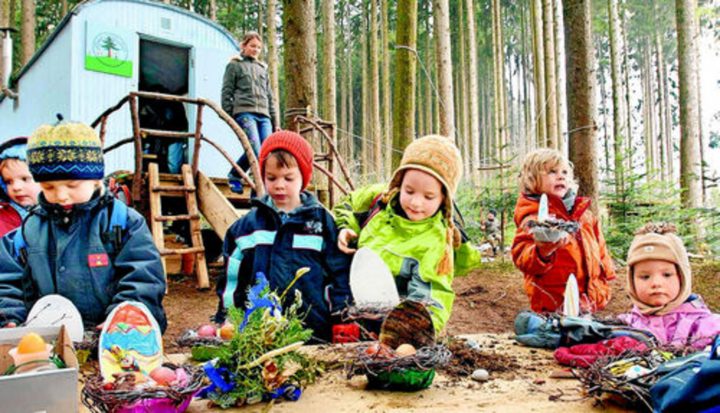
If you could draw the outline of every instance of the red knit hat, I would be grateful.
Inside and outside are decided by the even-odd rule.
[[[288,152],[293,155],[297,163],[302,176],[302,189],[305,189],[310,181],[313,169],[312,165],[314,156],[313,148],[307,140],[297,133],[286,130],[280,130],[270,135],[263,143],[260,150],[259,159],[261,174],[264,178],[265,170],[264,172],[266,158],[272,152],[276,150],[283,150]]]

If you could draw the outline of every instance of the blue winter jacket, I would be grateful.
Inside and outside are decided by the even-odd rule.
[[[301,277],[287,294],[284,309],[294,298],[294,290],[301,291],[303,303],[302,311],[308,313],[304,323],[314,331],[315,338],[328,341],[331,336],[331,326],[330,315],[344,309],[351,300],[349,285],[350,257],[337,249],[337,228],[331,214],[308,192],[301,192],[302,205],[288,214],[275,209],[269,196],[253,200],[254,209],[233,224],[226,234],[224,248],[226,271],[217,281],[217,290],[220,300],[216,321],[221,323],[225,317],[225,309],[230,306],[245,307],[248,286],[254,285],[256,272],[262,272],[266,275],[272,290],[282,293],[293,279],[297,270],[303,267],[309,267],[310,271]]]
[[[26,319],[28,311],[40,297],[50,294],[59,294],[69,299],[78,308],[86,327],[102,323],[117,304],[129,300],[142,302],[148,307],[164,332],[167,323],[162,304],[166,286],[160,255],[152,240],[151,234],[143,217],[133,209],[128,208],[127,225],[118,249],[107,234],[112,195],[96,193],[87,203],[74,205],[70,212],[55,204],[49,204],[40,193],[39,204],[25,220],[22,227],[8,234],[0,240],[0,326],[11,321],[19,324]],[[17,254],[12,241],[21,229],[27,245],[26,254]]]

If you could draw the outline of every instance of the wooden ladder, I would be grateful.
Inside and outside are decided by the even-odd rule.
[[[200,215],[198,209],[195,186],[191,166],[183,163],[181,173],[184,185],[178,186],[161,185],[158,163],[150,163],[148,170],[149,178],[150,212],[151,230],[153,238],[162,258],[163,269],[167,275],[166,257],[170,255],[195,254],[195,270],[199,289],[209,289],[209,280],[204,247],[201,234]],[[171,249],[165,248],[163,222],[170,221],[189,221],[190,229],[190,239],[191,245],[184,248]],[[187,215],[162,216],[162,194],[183,192],[188,210]]]

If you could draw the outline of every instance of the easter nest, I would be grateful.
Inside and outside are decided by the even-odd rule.
[[[567,221],[562,219],[551,218],[541,221],[532,220],[528,221],[527,225],[536,241],[553,243],[558,241],[569,233],[572,234],[577,232],[579,228],[579,223],[575,221]]]
[[[202,368],[191,365],[178,365],[164,362],[163,366],[175,370],[182,368],[187,372],[188,379],[184,385],[158,386],[145,387],[136,385],[136,377],[134,373],[118,374],[114,383],[110,384],[105,382],[100,374],[96,374],[88,378],[83,388],[81,397],[84,405],[93,413],[106,413],[148,411],[155,411],[168,406],[175,406],[177,411],[184,411],[194,395],[203,387],[204,375]]]
[[[210,337],[203,337],[199,336],[195,330],[187,330],[176,340],[176,344],[181,347],[207,346],[218,345],[222,344],[224,341],[222,338],[214,336]]]
[[[435,368],[445,366],[453,355],[445,345],[435,343],[435,334],[432,319],[424,303],[413,301],[403,301],[389,312],[382,325],[378,342],[356,347],[356,357],[347,370],[348,378],[360,374],[366,374],[370,387],[408,391],[413,391],[426,388],[431,384],[435,374]],[[402,346],[411,350],[407,353],[399,351]]]
[[[633,407],[652,409],[650,389],[664,374],[659,367],[668,361],[691,354],[696,351],[690,346],[657,346],[641,351],[627,351],[619,355],[601,358],[587,368],[572,370],[573,374],[580,382],[587,397],[591,397],[600,402],[606,397],[621,401]]]

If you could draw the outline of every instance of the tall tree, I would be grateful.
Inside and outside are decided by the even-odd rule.
[[[565,1],[563,5],[566,47],[566,56],[568,128],[570,132],[568,137],[569,157],[575,166],[575,175],[579,182],[579,193],[592,199],[593,210],[597,213],[599,192],[598,166],[596,136],[597,125],[596,116],[596,101],[595,68],[592,32],[591,9],[591,0],[580,0],[576,1]]]
[[[468,136],[471,141],[472,156],[471,168],[477,167],[480,157],[479,145],[480,137],[480,129],[479,114],[478,95],[477,48],[476,36],[475,11],[474,1],[470,0],[465,0],[467,24],[467,50],[468,58],[467,62],[468,90],[467,88],[469,118],[470,122]]]
[[[543,20],[545,78],[546,92],[545,97],[547,118],[547,137],[546,146],[553,148],[559,148],[558,132],[557,95],[556,58],[554,38],[554,15],[553,0],[543,0],[542,8]]]
[[[286,101],[287,111],[298,110],[303,110],[309,107],[313,112],[317,112],[316,79],[317,56],[315,34],[315,0],[283,0],[283,20],[285,49],[284,56],[284,62],[285,72],[293,75],[285,77],[286,83]],[[286,120],[289,129],[295,129],[292,115]]]
[[[542,8],[542,0],[531,0],[531,9],[533,49],[533,72],[535,96],[535,126],[537,140],[536,141],[537,145],[544,147],[547,141],[547,123],[546,108],[547,108],[544,64],[545,60],[544,56],[543,37]]]
[[[370,31],[369,29],[370,40],[369,44],[370,50],[370,91],[371,95],[370,108],[370,116],[369,120],[373,146],[373,170],[376,175],[374,180],[378,181],[382,178],[383,164],[382,162],[383,158],[383,142],[381,130],[380,105],[380,84],[378,58],[378,0],[370,0],[371,4],[370,11]]]
[[[21,7],[22,18],[21,25],[21,64],[24,65],[28,63],[35,51],[36,36],[35,38],[36,17],[35,13],[36,9],[35,0],[22,0]]]
[[[623,143],[626,138],[625,124],[625,119],[623,115],[623,96],[621,62],[621,53],[619,19],[618,8],[618,0],[608,0],[611,73],[613,110],[614,161],[614,172],[616,193],[619,194],[624,191],[624,153],[625,147]]]
[[[388,47],[389,43],[389,30],[390,26],[389,15],[388,0],[381,0],[381,41],[380,54],[382,58],[382,105],[383,110],[382,114],[382,129],[384,145],[384,154],[383,163],[386,176],[391,172],[390,170],[392,151],[392,114],[390,76],[390,55]]]
[[[0,27],[10,27],[10,2],[7,0],[0,0]],[[5,80],[4,66],[4,62],[0,62],[0,88],[4,87],[3,81]],[[3,50],[4,43],[3,39],[6,33],[2,32],[0,35],[0,57],[4,56],[4,48]],[[12,71],[12,68],[9,69]]]
[[[335,57],[336,53],[335,46],[335,13],[333,0],[322,0],[323,58],[323,72],[322,103],[322,109],[321,114],[324,119],[332,123],[336,123],[336,76]]]
[[[569,0],[554,0],[554,19],[553,23],[556,57],[556,69],[557,79],[556,84],[557,118],[559,148],[566,148],[568,127],[567,125],[568,119],[566,84],[566,59],[565,54],[566,50],[565,43],[563,11],[564,3]],[[574,1],[568,1],[574,5]]]
[[[266,18],[268,51],[268,70],[270,78],[270,83],[273,99],[277,108],[276,113],[276,119],[274,119],[274,123],[277,127],[281,127],[280,118],[279,70],[277,51],[277,45],[276,12],[276,0],[267,0]]]
[[[453,92],[450,29],[449,6],[448,0],[434,0],[434,26],[436,42],[436,61],[437,63],[440,118],[439,130],[440,134],[446,136],[455,141],[455,126],[454,122],[455,114],[453,96]]]
[[[403,149],[413,140],[415,129],[414,119],[415,113],[416,54],[415,53],[417,41],[417,0],[406,0],[398,3],[397,14],[396,50],[395,55],[395,80],[393,98],[393,148]],[[393,151],[393,170],[399,165],[401,158],[401,153]]]
[[[699,115],[697,106],[698,98],[696,65],[697,61],[697,49],[696,0],[676,0],[676,19],[678,50],[679,108],[680,114],[680,174],[681,202],[684,207],[692,208],[701,206],[702,196],[699,139]]]
[[[508,126],[507,110],[508,108],[506,100],[507,93],[505,87],[505,72],[504,67],[505,59],[502,30],[502,18],[500,0],[493,0],[491,4],[492,12],[492,28],[493,60],[494,110],[493,108],[495,129],[493,135],[493,143],[494,153],[501,162],[505,160],[503,149],[506,143],[507,128]]]

